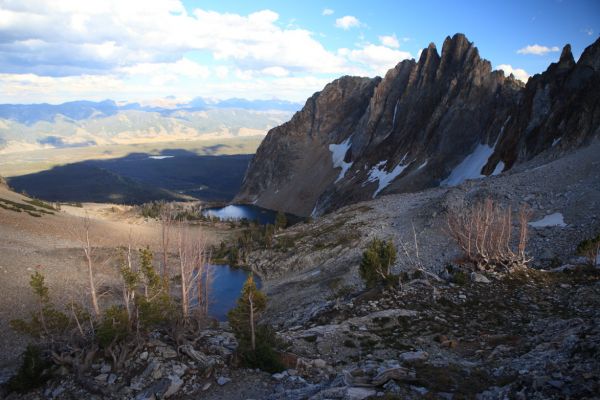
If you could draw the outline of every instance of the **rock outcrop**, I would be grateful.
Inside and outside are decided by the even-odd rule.
[[[600,39],[586,49],[578,62],[574,61],[569,44],[565,47],[558,63],[551,64],[547,71],[531,78],[526,85],[500,71],[493,71],[490,63],[479,56],[478,49],[461,33],[445,39],[440,56],[434,44],[423,50],[419,59],[402,61],[382,78],[343,77],[329,84],[309,99],[303,109],[287,123],[271,130],[261,145],[249,167],[241,190],[235,200],[301,215],[321,214],[342,206],[388,193],[412,192],[440,185],[455,185],[465,180],[500,173],[549,149],[562,150],[581,145],[600,133],[600,94],[594,89],[600,87]]]

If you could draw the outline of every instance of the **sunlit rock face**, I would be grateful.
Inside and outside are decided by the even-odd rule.
[[[600,39],[586,49],[578,62],[574,61],[569,44],[565,46],[559,61],[550,65],[544,73],[533,76],[526,84],[491,68],[489,61],[480,58],[478,49],[461,33],[445,39],[440,54],[433,43],[422,51],[419,60],[403,60],[382,78],[341,77],[308,99],[303,109],[288,122],[270,131],[250,165],[237,200],[301,215],[318,215],[345,205],[390,193],[418,191],[429,187],[457,185],[467,179],[476,179],[506,171],[546,150],[559,152],[588,143],[591,138],[600,135]]]

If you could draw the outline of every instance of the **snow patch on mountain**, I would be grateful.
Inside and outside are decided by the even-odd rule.
[[[469,179],[477,179],[485,177],[481,172],[482,168],[487,164],[489,157],[494,153],[494,147],[484,144],[479,144],[472,153],[467,156],[460,164],[458,164],[447,178],[441,182],[440,186],[456,186]]]
[[[397,166],[393,170],[389,172],[385,171],[385,165],[387,162],[387,160],[382,161],[375,165],[369,172],[369,177],[365,183],[378,181],[378,187],[371,198],[374,198],[397,177],[404,171],[409,164],[403,164],[403,162],[406,157],[406,155]]]
[[[548,215],[537,221],[530,222],[529,224],[531,227],[538,228],[554,226],[563,227],[567,226],[564,220],[562,213],[554,213]]]
[[[494,170],[492,173],[493,176],[498,175],[503,172],[503,171],[505,167],[505,163],[504,165],[503,161],[499,161]]]
[[[329,149],[332,154],[332,158],[333,168],[341,168],[340,174],[334,183],[336,183],[342,179],[353,164],[352,162],[345,162],[344,159],[347,152],[351,145],[350,137],[339,144],[330,144]]]

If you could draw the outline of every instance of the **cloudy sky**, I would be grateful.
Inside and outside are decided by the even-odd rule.
[[[418,57],[420,50],[433,41],[440,50],[445,36],[461,31],[479,47],[481,55],[491,61],[493,66],[513,73],[521,79],[544,70],[550,62],[557,60],[564,44],[571,43],[576,59],[600,34],[600,0],[488,1],[455,2],[443,1],[245,1],[115,0],[0,0],[0,103],[56,103],[77,99],[132,101],[147,100],[173,96],[184,100],[198,96],[213,98],[283,99],[301,101],[333,79],[345,74],[368,76],[380,75],[403,59]]]

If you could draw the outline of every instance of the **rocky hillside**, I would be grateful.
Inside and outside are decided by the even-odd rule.
[[[251,163],[237,201],[248,202],[301,215],[319,214],[385,193],[414,192],[428,187],[456,185],[468,179],[498,174],[549,149],[560,152],[586,143],[600,132],[600,96],[596,89],[600,83],[600,39],[586,49],[576,63],[569,45],[565,46],[558,63],[552,63],[545,72],[530,78],[526,85],[500,71],[492,71],[491,64],[479,56],[478,49],[461,33],[445,39],[440,56],[433,43],[422,52],[419,60],[404,60],[382,78],[342,77],[312,96],[292,120],[270,131]]]

